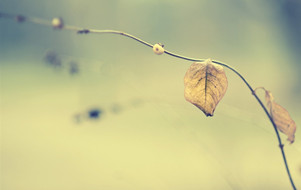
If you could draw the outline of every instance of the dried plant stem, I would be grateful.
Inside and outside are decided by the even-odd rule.
[[[276,134],[279,144],[286,169],[291,185],[294,190],[296,190],[296,188],[289,169],[284,150],[284,146],[282,143],[277,127],[270,114],[260,99],[257,95],[255,91],[242,75],[235,69],[232,67],[222,62],[213,60],[213,63],[223,66],[234,72],[246,85],[249,89],[266,114],[272,124]],[[121,31],[113,30],[106,30],[86,29],[69,25],[65,25],[59,29],[65,30],[69,30],[77,32],[79,34],[86,34],[90,33],[103,34],[116,34],[124,36],[132,39],[149,47],[153,48],[154,45],[151,44],[135,36]],[[18,22],[29,22],[40,25],[48,26],[52,26],[52,25],[51,21],[38,18],[30,17],[26,17],[22,15],[15,15],[3,13],[0,12],[0,18],[3,17],[3,18],[14,19]],[[202,59],[192,58],[184,56],[165,50],[164,53],[171,56],[185,60],[189,61],[198,62],[204,62],[205,60],[206,59]]]

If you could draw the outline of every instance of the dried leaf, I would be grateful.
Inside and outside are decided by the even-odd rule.
[[[289,143],[293,143],[295,138],[296,126],[295,122],[292,119],[289,114],[287,110],[275,102],[273,96],[271,92],[264,89],[266,93],[265,96],[267,103],[267,107],[269,108],[270,114],[273,120],[277,127],[280,131],[288,136],[288,138],[287,140],[291,142]]]
[[[186,73],[184,80],[185,89],[184,94],[186,100],[193,104],[205,113],[206,116],[213,116],[214,111],[216,107],[219,102],[223,97],[227,89],[228,84],[226,76],[222,66],[213,63],[211,59],[208,59],[204,62],[196,62],[192,64]]]

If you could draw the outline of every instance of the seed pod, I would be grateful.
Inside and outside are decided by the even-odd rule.
[[[55,29],[62,29],[64,25],[63,22],[64,21],[60,18],[53,18],[52,21],[52,27]]]
[[[160,55],[164,53],[164,50],[163,45],[162,45],[158,43],[153,46],[153,50],[155,54]]]

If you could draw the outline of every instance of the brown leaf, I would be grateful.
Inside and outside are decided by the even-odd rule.
[[[228,84],[226,76],[222,66],[213,63],[211,59],[208,59],[203,62],[196,62],[192,64],[186,73],[184,79],[184,83],[185,87],[184,94],[186,100],[193,104],[204,112],[206,116],[213,116],[214,111],[216,107],[219,102],[223,97],[227,89]]]
[[[292,119],[289,114],[287,110],[275,102],[272,94],[270,91],[266,90],[263,88],[264,89],[266,93],[265,96],[267,103],[267,107],[269,108],[270,114],[273,120],[277,127],[280,131],[288,136],[288,138],[287,140],[291,142],[289,143],[293,143],[295,138],[296,126],[295,122]]]

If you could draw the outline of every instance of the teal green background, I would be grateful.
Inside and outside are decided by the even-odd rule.
[[[122,36],[109,34],[95,34],[79,35],[72,31],[58,30],[30,23],[17,23],[12,20],[0,18],[0,75],[1,167],[1,190],[89,189],[124,190],[142,189],[149,190],[238,189],[291,189],[284,166],[274,130],[262,109],[241,80],[233,73],[225,68],[229,84],[227,93],[219,104],[212,118],[208,118],[199,110],[185,100],[183,78],[191,62],[164,55],[155,55],[152,49]],[[154,0],[150,1],[56,0],[49,1],[41,0],[0,0],[0,12],[19,14],[48,19],[59,16],[68,24],[92,29],[116,29],[135,35],[153,44],[160,42],[170,51],[191,57],[220,60],[236,68],[255,87],[263,86],[272,92],[276,101],[287,109],[297,124],[296,141],[290,146],[282,134],[288,161],[297,188],[301,188],[301,132],[298,127],[301,122],[300,53],[300,14],[301,6],[298,1],[205,0],[199,1],[160,1]],[[55,50],[64,62],[61,69],[50,68],[42,59],[48,50]],[[104,112],[98,120],[90,120],[84,117],[88,109],[100,107]],[[73,60],[79,62],[80,74],[71,76],[68,71],[68,62]],[[77,113],[83,117],[82,122],[76,123],[74,117]],[[110,111],[115,104],[121,109],[118,113]],[[260,97],[264,100],[264,92],[259,92]]]

